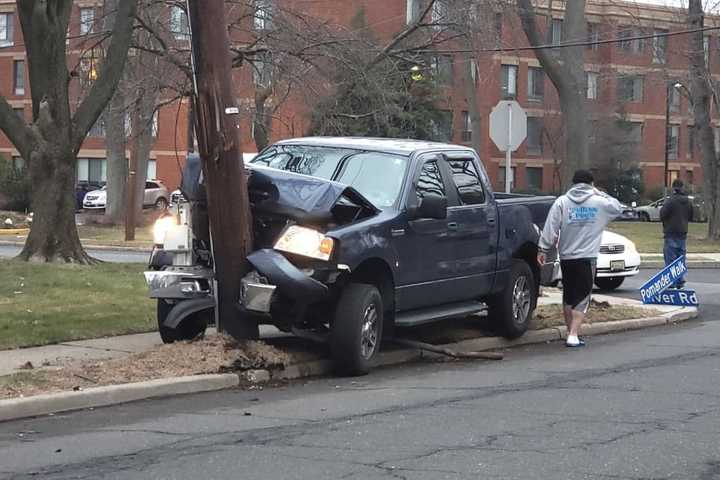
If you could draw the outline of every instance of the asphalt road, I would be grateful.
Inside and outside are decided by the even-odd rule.
[[[101,250],[89,248],[85,250],[92,256],[106,262],[137,263],[147,263],[149,256],[149,252],[141,252],[129,250]],[[21,247],[12,245],[0,245],[0,258],[5,257],[13,257],[19,254],[21,250]]]
[[[162,399],[22,421],[0,423],[0,478],[5,479],[278,479],[564,479],[720,479],[720,381],[720,325],[717,300],[699,290],[707,306],[700,319],[679,325],[590,338],[586,349],[567,349],[559,342],[510,350],[502,362],[423,363],[379,370],[359,379],[321,379],[261,390],[237,390]],[[692,277],[697,286],[720,297],[720,278],[715,270]]]

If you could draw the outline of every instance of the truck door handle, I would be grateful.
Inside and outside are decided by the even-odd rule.
[[[451,222],[447,224],[447,226],[449,229],[456,230],[458,227],[458,223],[454,222]]]
[[[488,216],[487,221],[490,224],[494,224],[496,223],[496,219],[493,217],[489,217]]]

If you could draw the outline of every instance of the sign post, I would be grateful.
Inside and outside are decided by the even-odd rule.
[[[697,296],[694,290],[677,289],[669,290],[676,282],[686,274],[688,270],[685,261],[685,255],[677,259],[663,269],[646,282],[640,289],[641,299],[644,304],[672,305],[687,306],[698,306]]]
[[[493,109],[490,115],[490,121],[489,125],[491,138],[499,150],[505,152],[505,192],[510,194],[512,175],[511,156],[513,151],[517,150],[527,136],[527,115],[520,105],[515,100],[505,100],[499,102]]]

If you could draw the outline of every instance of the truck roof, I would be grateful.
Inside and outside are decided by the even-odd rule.
[[[363,137],[303,137],[279,141],[277,144],[286,145],[307,145],[366,150],[378,151],[404,155],[409,155],[418,151],[443,149],[444,150],[470,150],[471,148],[466,146],[442,143],[409,139],[377,138]]]

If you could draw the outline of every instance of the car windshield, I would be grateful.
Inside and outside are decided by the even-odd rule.
[[[352,187],[360,193],[378,208],[383,209],[393,206],[397,201],[407,169],[408,157],[376,152],[366,152],[348,149],[325,147],[316,147],[293,145],[277,145],[264,152],[250,163],[336,181]]]

